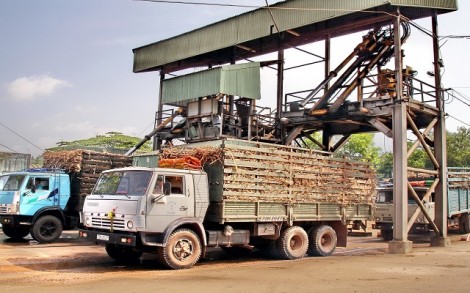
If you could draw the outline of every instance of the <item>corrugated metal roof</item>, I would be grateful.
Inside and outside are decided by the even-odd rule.
[[[254,99],[261,99],[260,88],[260,63],[256,62],[224,66],[212,69],[189,74],[169,79],[163,81],[162,86],[162,102],[165,104],[181,105],[181,102],[185,102],[202,97],[213,95],[223,94],[249,98]]]
[[[268,9],[261,8],[195,30],[175,37],[134,49],[134,72],[160,70],[162,66],[178,61],[187,60],[175,66],[174,70],[196,66],[200,63],[207,65],[207,60],[212,58],[215,63],[223,64],[234,57],[226,56],[227,51],[217,55],[217,51],[251,42],[260,46],[256,48],[258,53],[268,53],[261,50],[274,51],[267,48],[269,42],[274,42],[268,38],[276,39],[276,45],[278,38]],[[353,23],[363,21],[378,16],[384,17],[395,11],[397,6],[404,7],[401,11],[404,15],[412,19],[429,16],[434,8],[440,13],[457,10],[457,0],[358,0],[354,1],[346,0],[291,0],[278,3],[271,6],[271,11],[280,31],[283,32],[313,25],[318,27],[308,27],[309,30],[324,30],[331,26],[330,20],[343,18],[351,28],[364,29]],[[211,52],[215,54],[201,59],[197,56]],[[310,43],[314,40],[301,40],[297,37],[296,42]],[[373,11],[373,17],[371,13],[365,13],[364,10]],[[409,16],[405,8],[409,9]]]

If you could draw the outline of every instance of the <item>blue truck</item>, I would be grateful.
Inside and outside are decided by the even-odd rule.
[[[41,243],[48,243],[56,241],[61,235],[62,231],[77,228],[80,223],[80,212],[82,208],[85,196],[90,193],[100,173],[105,170],[117,167],[131,166],[132,158],[127,156],[82,150],[74,151],[50,152],[45,154],[45,168],[29,169],[11,173],[0,176],[0,222],[4,234],[12,239],[19,240],[30,234],[33,239]]]

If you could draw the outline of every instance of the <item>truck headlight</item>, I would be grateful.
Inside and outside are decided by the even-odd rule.
[[[86,226],[90,226],[91,224],[91,219],[88,217],[86,217],[85,220],[85,224]]]
[[[128,229],[132,229],[133,227],[133,222],[130,220],[126,222],[128,223],[126,224]]]

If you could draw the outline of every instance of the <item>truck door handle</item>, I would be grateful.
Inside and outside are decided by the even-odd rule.
[[[186,211],[188,208],[184,206],[181,206],[180,209],[180,211]]]

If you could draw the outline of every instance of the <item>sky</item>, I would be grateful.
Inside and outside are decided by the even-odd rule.
[[[250,10],[245,8],[171,4],[129,0],[23,0],[19,1],[3,0],[0,4],[0,110],[0,151],[26,153],[38,156],[44,149],[56,146],[57,142],[84,139],[114,131],[135,136],[142,137],[152,130],[158,101],[158,72],[132,73],[133,56],[132,49],[177,35]],[[455,131],[459,127],[470,127],[470,102],[463,99],[470,96],[470,71],[467,54],[470,50],[470,41],[466,38],[448,38],[446,43],[441,43],[441,54],[445,66],[442,71],[443,87],[456,89],[465,103],[451,98],[446,105],[446,112],[457,119],[448,118],[446,122],[448,131]],[[432,71],[432,40],[414,28],[409,40],[403,47],[406,55],[404,63],[419,71],[418,78],[433,84],[433,79],[426,76],[426,71]],[[459,1],[459,11],[438,16],[440,35],[470,36],[466,24],[470,15],[470,1]],[[361,33],[332,40],[332,69],[361,41]],[[300,71],[286,76],[285,92],[316,87],[316,80],[303,81]],[[264,5],[264,0],[206,0],[202,2],[237,4]],[[263,84],[276,77],[275,71],[262,70]],[[292,64],[305,57],[289,51],[286,56]],[[427,29],[431,30],[431,18],[416,22]],[[266,91],[261,96],[272,96],[272,92]],[[271,106],[273,99],[264,101]],[[262,58],[272,59],[271,55]]]

